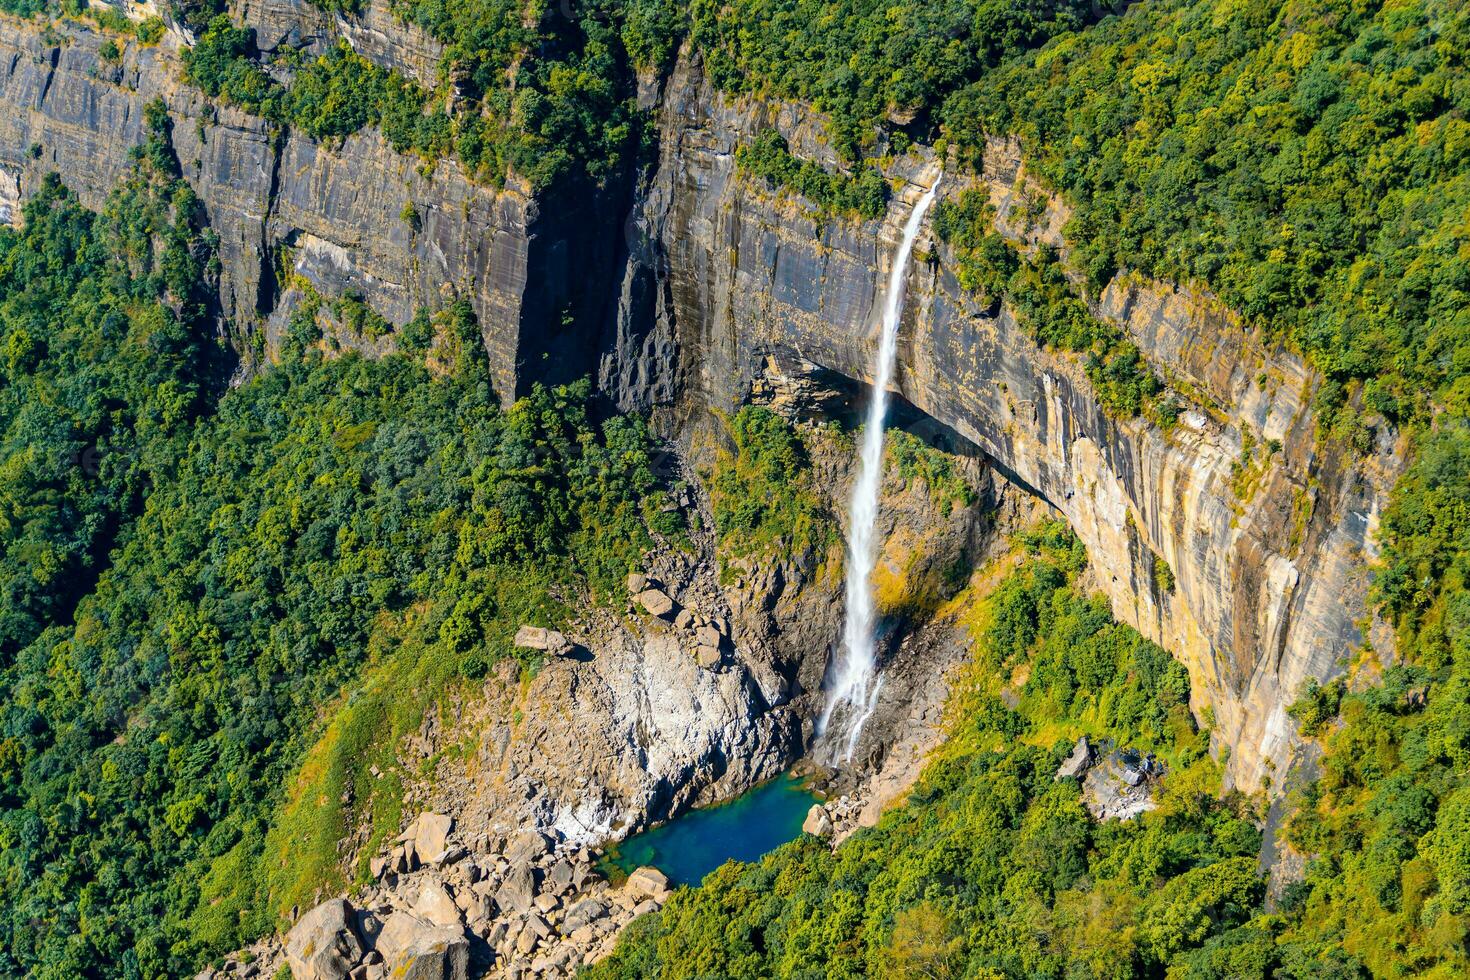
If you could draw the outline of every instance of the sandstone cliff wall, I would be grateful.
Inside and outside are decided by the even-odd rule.
[[[1064,515],[1090,549],[1094,583],[1110,597],[1116,615],[1182,658],[1192,673],[1197,713],[1214,712],[1218,744],[1230,746],[1229,775],[1248,790],[1289,763],[1300,744],[1286,710],[1305,678],[1337,675],[1361,642],[1374,529],[1401,459],[1387,434],[1374,458],[1362,464],[1317,446],[1310,403],[1318,380],[1296,355],[1265,344],[1210,296],[1123,274],[1108,286],[1095,311],[1121,325],[1191,406],[1168,433],[1143,419],[1116,420],[1102,411],[1076,358],[1039,349],[1007,308],[983,309],[954,280],[945,248],[921,238],[911,275],[895,388],[905,399],[975,443],[1013,480],[1035,491]],[[820,140],[821,122],[794,108],[724,98],[706,83],[695,60],[683,59],[662,94],[662,156],[638,220],[658,246],[628,277],[651,300],[652,315],[618,326],[619,345],[606,355],[603,378],[630,407],[661,387],[683,390],[686,401],[730,410],[777,364],[795,360],[858,379],[868,379],[877,330],[875,306],[908,207],[941,170],[932,153],[916,152],[893,163],[889,175],[904,181],[885,219],[875,222],[819,221],[803,202],[770,192],[738,174],[734,150],[773,124],[802,156],[831,157]],[[999,141],[990,147],[980,183],[996,205],[1001,229],[1018,240],[1060,243],[1067,211],[1026,178],[1018,148]],[[679,350],[677,362],[638,361],[639,347]],[[1176,579],[1172,591],[1159,587],[1155,558],[1166,560]],[[1252,469],[1238,479],[1236,465],[1253,442]],[[1039,197],[1043,207],[1032,221],[1020,212]],[[958,194],[962,181],[951,176],[943,193]],[[618,390],[619,377],[640,381]]]

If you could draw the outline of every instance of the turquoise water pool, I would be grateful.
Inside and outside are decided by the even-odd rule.
[[[714,807],[692,810],[664,826],[634,835],[610,849],[603,863],[608,869],[628,873],[642,865],[652,865],[665,873],[673,884],[698,884],[708,873],[730,859],[752,861],[800,835],[805,815],[817,798],[798,780],[782,776],[756,787],[731,802]]]

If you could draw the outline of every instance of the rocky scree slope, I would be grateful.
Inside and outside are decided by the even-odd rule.
[[[368,825],[354,826],[338,849],[344,866],[367,871],[346,894],[313,896],[314,907],[291,910],[282,929],[200,976],[254,978],[289,963],[298,980],[416,976],[559,977],[609,954],[623,925],[663,904],[668,888],[652,868],[613,886],[594,868],[597,845],[665,821],[692,805],[722,801],[761,781],[780,776],[810,746],[830,641],[840,631],[841,587],[836,551],[777,554],[723,578],[716,573],[714,522],[702,494],[692,487],[679,498],[681,506],[701,512],[689,549],[662,548],[645,555],[644,570],[629,576],[626,607],[588,609],[557,638],[527,637],[555,648],[534,676],[522,676],[513,661],[501,662],[472,697],[452,698],[399,747],[404,770],[422,774],[406,790],[403,812],[420,814],[386,846],[371,848]],[[846,823],[871,822],[916,776],[925,751],[939,739],[947,677],[969,648],[952,621],[919,622],[895,639],[897,669],[863,735],[863,764],[873,775],[865,784],[847,774],[840,787],[871,806]],[[890,471],[884,487],[885,517],[894,527],[879,564],[895,577],[929,580],[929,567],[972,567],[1004,551],[1009,533],[1035,516],[1031,499],[974,461],[965,466],[975,494],[970,506],[951,506],[923,482]],[[847,486],[851,456],[813,436],[813,468],[824,488]]]

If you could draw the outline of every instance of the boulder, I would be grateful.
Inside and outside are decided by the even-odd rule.
[[[399,838],[405,845],[405,850],[411,844],[413,853],[421,863],[431,864],[442,859],[448,850],[447,837],[453,826],[453,818],[447,815],[427,812],[419,815]]]
[[[588,898],[577,902],[569,908],[562,922],[561,927],[563,933],[571,933],[587,926],[591,923],[604,918],[607,914],[607,908],[603,903],[595,899]]]
[[[667,876],[656,868],[649,866],[643,866],[631,873],[624,885],[623,893],[636,903],[649,898],[666,894],[669,889]]]
[[[626,584],[629,595],[635,596],[643,591],[648,587],[649,581],[645,575],[637,572],[631,572],[627,577]]]
[[[673,612],[675,607],[674,601],[662,590],[655,588],[649,588],[637,594],[636,599],[648,613],[654,616],[663,617]]]
[[[1093,757],[1091,747],[1086,736],[1082,736],[1078,741],[1068,758],[1064,761],[1055,774],[1054,779],[1058,781],[1064,778],[1080,778],[1092,764]]]
[[[813,804],[809,810],[802,826],[802,832],[823,838],[832,832],[833,826],[826,809],[820,804]]]
[[[495,895],[495,901],[500,908],[523,913],[531,909],[536,890],[536,880],[534,870],[527,864],[520,864],[511,870],[505,877]]]
[[[718,647],[702,645],[695,650],[695,658],[698,665],[704,669],[713,669],[721,663],[722,657]]]
[[[574,872],[570,863],[563,859],[552,865],[547,875],[545,887],[548,891],[556,895],[561,895],[570,889]]]
[[[345,899],[337,898],[324,902],[303,915],[285,936],[286,957],[295,980],[344,980],[363,957],[364,947],[357,932],[355,910]]]
[[[556,655],[565,653],[571,649],[571,644],[560,631],[527,625],[521,625],[515,635],[514,645],[521,648],[543,651]]]
[[[717,651],[720,646],[722,638],[720,633],[712,626],[705,625],[698,628],[695,632],[695,636],[697,643],[701,646],[714,647]]]
[[[444,882],[431,876],[423,880],[413,907],[414,914],[436,926],[458,928],[462,923],[459,908]]]
[[[468,980],[469,944],[463,928],[437,925],[405,911],[398,911],[389,916],[378,939],[377,950],[384,958],[385,974],[399,980]]]
[[[535,831],[523,831],[515,836],[506,848],[505,857],[513,867],[525,864],[533,864],[550,851],[553,843],[544,835]]]
[[[548,939],[552,938],[553,934],[551,927],[541,915],[533,913],[527,918],[527,927],[535,933],[538,938],[543,939]]]

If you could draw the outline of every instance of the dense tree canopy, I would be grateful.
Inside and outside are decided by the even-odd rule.
[[[54,181],[29,203],[21,232],[0,231],[0,320],[3,324],[6,530],[0,555],[7,595],[0,705],[0,973],[63,977],[177,975],[271,927],[273,916],[341,875],[334,845],[348,819],[379,836],[399,829],[395,739],[433,707],[434,692],[473,681],[506,655],[518,623],[558,623],[568,596],[613,593],[655,534],[678,534],[650,465],[651,439],[637,418],[591,419],[588,383],[536,392],[506,411],[498,407],[474,317],[463,303],[405,330],[404,352],[381,359],[323,358],[309,315],[292,326],[287,362],[215,400],[205,387],[214,359],[194,305],[207,280],[209,243],[188,188],[176,180],[161,111],[153,140],[101,215],[88,214]],[[394,775],[359,794],[362,811],[292,806],[287,783],[310,745],[329,760],[317,776],[331,782],[362,779],[375,758]],[[357,692],[323,744],[319,710],[350,690]]]

